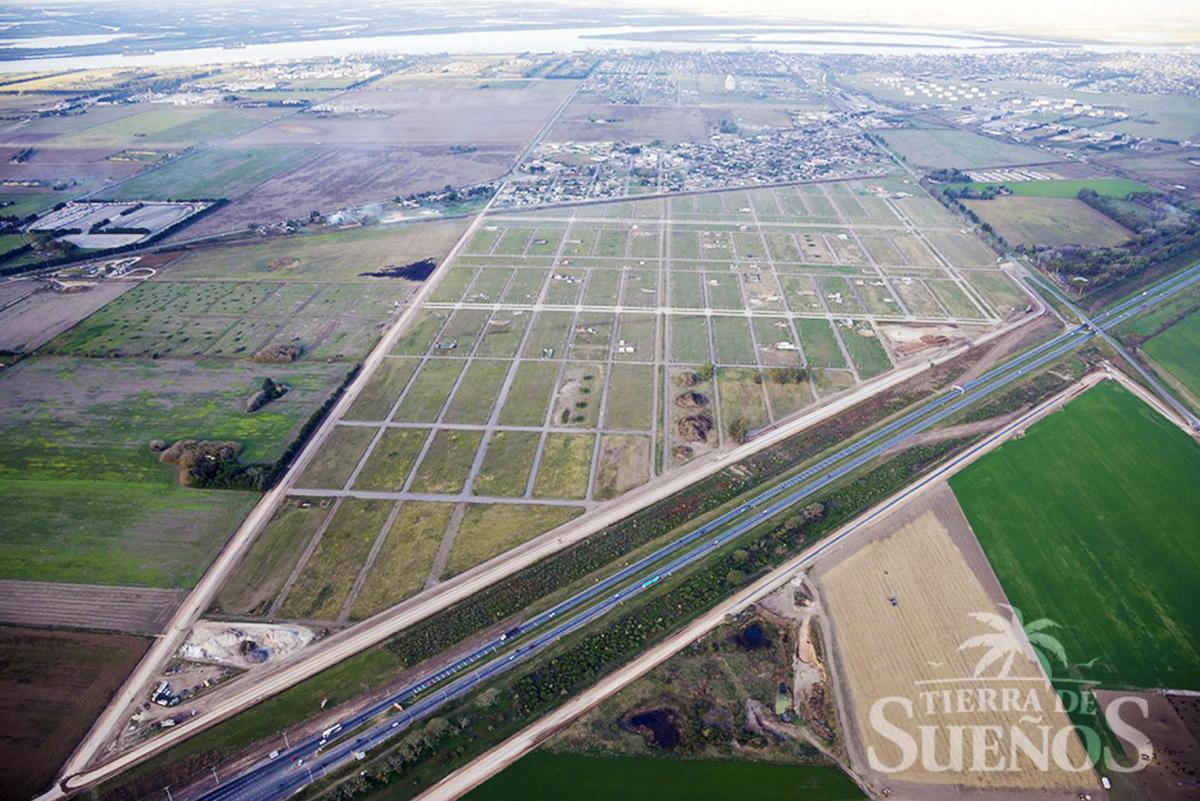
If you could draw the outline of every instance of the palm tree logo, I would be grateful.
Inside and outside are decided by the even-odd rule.
[[[1021,655],[1030,662],[1039,662],[1048,677],[1051,673],[1049,655],[1054,656],[1062,665],[1067,666],[1065,650],[1059,640],[1045,630],[1060,626],[1049,618],[1042,618],[1025,625],[1019,610],[1007,605],[1002,605],[1012,613],[1011,617],[989,612],[971,612],[970,617],[987,625],[993,632],[972,637],[959,644],[958,651],[977,648],[987,649],[976,663],[973,675],[978,678],[991,666],[1002,660],[996,678],[1006,678],[1010,676],[1012,667],[1017,656]]]

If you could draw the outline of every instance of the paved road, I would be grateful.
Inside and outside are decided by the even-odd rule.
[[[708,556],[723,545],[771,519],[891,449],[1091,340],[1099,329],[1110,328],[1200,280],[1200,264],[1183,273],[1104,312],[1092,320],[1096,328],[1078,326],[927,403],[706,524],[699,527],[587,589],[520,624],[452,664],[341,722],[336,732],[302,741],[275,758],[261,763],[203,796],[203,801],[235,801],[285,798],[320,776],[343,767],[452,700],[516,666],[628,600],[653,588],[660,580]],[[397,706],[403,709],[382,722],[376,719]],[[848,531],[822,544],[827,549]]]

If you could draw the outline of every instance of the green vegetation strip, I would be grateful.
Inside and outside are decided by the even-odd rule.
[[[976,192],[1003,187],[1016,195],[1038,197],[1076,197],[1081,190],[1089,189],[1100,195],[1113,198],[1124,198],[1131,194],[1154,191],[1148,186],[1136,181],[1121,179],[1093,179],[1091,180],[1042,180],[1002,182],[975,182],[954,184],[950,187],[956,190],[966,189]]]
[[[616,797],[629,801],[741,801],[749,787],[756,801],[846,801],[865,797],[855,784],[837,769],[825,766],[770,764],[709,760],[680,760],[644,757],[604,757],[534,752],[464,797],[465,801],[555,801],[567,797],[583,801],[607,801]]]

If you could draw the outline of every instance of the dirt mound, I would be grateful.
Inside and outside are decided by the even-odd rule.
[[[299,261],[291,257],[274,257],[269,260],[268,265],[269,271],[273,272],[293,269],[299,265]]]
[[[685,442],[707,442],[714,425],[712,417],[707,413],[699,413],[679,420],[676,427],[679,438]]]
[[[264,347],[254,355],[253,360],[262,363],[291,363],[299,359],[302,354],[302,349],[299,345],[287,343],[279,343]]]
[[[676,384],[682,387],[690,387],[695,386],[703,382],[703,378],[697,373],[693,371],[684,371],[675,376],[674,380]]]
[[[920,341],[926,345],[935,346],[943,346],[950,343],[950,338],[943,335],[924,335],[920,337]]]
[[[675,399],[675,405],[680,408],[687,409],[694,409],[706,407],[710,402],[708,397],[702,393],[694,391],[687,391],[678,395]]]
[[[195,626],[179,652],[187,660],[245,668],[275,660],[306,646],[314,639],[314,632],[302,626],[242,623],[226,624],[216,622],[200,621]]]

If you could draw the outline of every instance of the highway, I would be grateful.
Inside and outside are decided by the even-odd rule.
[[[328,772],[342,768],[452,700],[516,666],[628,600],[653,588],[659,581],[688,566],[913,437],[1067,353],[1097,335],[1097,331],[1110,328],[1200,281],[1200,263],[1091,318],[1094,328],[1081,324],[949,391],[854,442],[733,509],[700,526],[601,581],[521,623],[463,657],[339,723],[337,730],[301,741],[271,759],[267,759],[202,796],[203,801],[273,801],[287,797]],[[822,549],[835,545],[839,536],[822,543]],[[390,710],[396,713],[387,718],[380,717]]]

